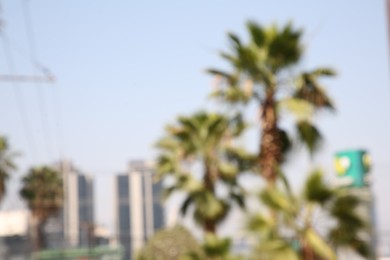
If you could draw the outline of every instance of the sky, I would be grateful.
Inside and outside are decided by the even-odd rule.
[[[47,67],[55,77],[55,83],[47,84],[0,82],[0,134],[7,137],[13,149],[23,154],[17,159],[19,170],[14,174],[3,209],[24,207],[17,197],[17,181],[31,166],[51,163],[61,158],[67,158],[83,171],[96,177],[96,214],[98,223],[112,227],[112,190],[113,176],[126,170],[128,161],[134,159],[153,159],[156,153],[152,144],[163,134],[164,124],[173,121],[178,114],[187,114],[206,108],[213,109],[216,105],[206,97],[211,90],[212,79],[204,70],[210,67],[226,68],[225,64],[217,53],[228,48],[226,33],[231,31],[246,39],[245,22],[251,19],[265,25],[291,23],[304,30],[305,57],[299,66],[304,70],[319,66],[331,66],[339,72],[335,79],[326,81],[327,89],[337,106],[337,112],[333,114],[322,114],[317,122],[324,134],[326,143],[321,153],[311,162],[303,152],[291,159],[286,170],[289,177],[298,186],[306,172],[315,165],[322,166],[330,175],[334,174],[332,159],[335,152],[343,149],[362,148],[370,151],[374,162],[373,174],[379,229],[390,231],[390,209],[385,202],[390,195],[389,184],[390,159],[388,149],[390,145],[390,99],[388,39],[384,1],[312,1],[308,0],[292,1],[231,1],[178,1],[165,1],[39,0],[3,0],[1,17],[3,21],[2,31],[10,42],[8,52],[5,41],[0,41],[0,75],[10,73],[5,57],[12,56],[14,74],[28,75],[41,73],[32,65],[31,56]],[[251,134],[245,140],[249,147],[257,147],[257,135]],[[256,116],[253,112],[247,116],[256,125]]]

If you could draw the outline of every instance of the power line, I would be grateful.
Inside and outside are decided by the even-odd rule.
[[[30,55],[18,44],[11,39],[6,36],[8,35],[4,35],[9,43],[17,53],[27,61],[31,62],[42,74],[43,72],[43,76],[19,76],[22,77],[34,77],[38,79],[43,82],[55,82],[55,78],[54,77],[48,68],[43,65],[36,60],[30,57]]]
[[[13,89],[18,108],[19,113],[21,118],[24,133],[30,150],[33,156],[38,157],[38,156],[35,144],[33,140],[31,128],[28,118],[22,95],[20,87],[15,80],[13,83]],[[1,30],[1,36],[2,36],[4,52],[6,59],[7,66],[10,73],[14,73],[15,71],[12,55],[7,39],[3,30]]]
[[[38,102],[39,109],[41,116],[41,122],[44,135],[44,139],[46,144],[46,148],[50,157],[53,155],[52,151],[53,151],[51,143],[51,138],[49,128],[50,127],[48,118],[48,114],[46,108],[46,104],[45,97],[43,89],[39,86],[38,82],[35,82],[37,98]],[[37,60],[35,40],[32,22],[31,14],[28,2],[28,0],[22,0],[24,18],[29,47],[30,51],[31,61],[36,61]],[[33,73],[36,72],[36,68],[37,67],[33,66]]]

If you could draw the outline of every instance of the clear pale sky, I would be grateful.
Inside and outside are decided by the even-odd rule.
[[[315,165],[321,165],[332,175],[332,156],[335,151],[348,148],[365,148],[371,152],[374,163],[374,189],[377,199],[379,226],[381,230],[390,230],[390,209],[387,201],[390,196],[390,158],[388,150],[390,146],[390,98],[388,42],[384,1],[377,0],[369,1],[312,1],[308,0],[294,1],[216,1],[171,1],[29,0],[38,60],[52,71],[57,80],[55,84],[19,84],[31,131],[25,135],[13,84],[0,82],[0,134],[7,136],[13,148],[24,153],[18,160],[19,170],[13,177],[14,183],[32,165],[52,162],[62,157],[72,160],[81,170],[96,176],[97,222],[112,227],[112,176],[125,170],[130,159],[152,159],[155,153],[151,145],[162,134],[163,126],[178,114],[187,114],[205,107],[212,107],[206,97],[209,92],[212,79],[203,72],[206,67],[225,67],[217,52],[227,48],[226,31],[232,31],[245,38],[245,23],[249,18],[265,25],[276,22],[280,24],[290,21],[305,30],[306,55],[300,67],[309,69],[315,66],[331,66],[339,72],[338,78],[326,82],[330,93],[337,105],[337,114],[322,115],[318,121],[327,141],[322,153],[316,157]],[[29,74],[33,73],[32,65],[20,52],[30,53],[23,13],[23,0],[3,0],[2,18],[5,23],[3,29],[12,41],[12,53],[16,73]],[[287,169],[290,178],[297,184],[312,163],[308,161],[306,153],[294,157]],[[22,208],[22,204],[17,198],[17,188],[13,183],[2,209]],[[0,42],[0,75],[8,72],[4,59],[3,42]],[[245,141],[251,146],[256,145],[258,139],[249,137]],[[38,89],[43,92],[45,104],[39,103]]]

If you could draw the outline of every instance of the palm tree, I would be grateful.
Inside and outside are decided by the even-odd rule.
[[[328,187],[324,181],[321,171],[315,170],[308,178],[305,183],[302,194],[298,196],[291,192],[285,178],[283,188],[268,187],[261,193],[260,198],[264,205],[268,208],[269,212],[258,213],[250,218],[249,229],[259,237],[259,244],[255,251],[256,259],[336,259],[336,250],[348,248],[366,258],[370,255],[368,241],[364,240],[364,233],[368,231],[366,221],[358,214],[357,210],[361,201],[356,195],[345,189]],[[259,253],[264,258],[258,258]]]
[[[242,191],[237,181],[238,174],[248,169],[253,156],[241,149],[233,146],[234,139],[241,134],[245,127],[240,116],[231,120],[223,115],[211,113],[200,112],[190,117],[179,117],[177,123],[167,127],[167,135],[158,142],[157,146],[161,151],[157,165],[158,178],[166,178],[170,180],[170,186],[165,189],[165,196],[169,196],[172,192],[181,191],[186,193],[186,197],[181,207],[181,213],[185,215],[190,207],[194,207],[193,216],[196,222],[201,226],[205,232],[215,233],[217,226],[226,216],[233,201],[243,208],[244,204]],[[229,195],[224,197],[217,195],[216,185],[224,185],[227,189]],[[194,172],[197,167],[202,169],[203,176],[198,179]]]
[[[289,24],[282,28],[275,26],[263,27],[253,22],[248,22],[247,27],[249,34],[249,43],[244,43],[235,35],[230,32],[229,36],[232,53],[224,52],[220,54],[232,67],[232,72],[225,72],[214,68],[207,71],[219,78],[217,88],[211,95],[226,103],[234,105],[246,105],[253,101],[258,105],[260,112],[261,129],[258,162],[262,174],[271,186],[276,180],[279,165],[283,162],[285,155],[291,143],[288,133],[280,126],[280,114],[285,111],[292,112],[296,117],[296,127],[298,136],[311,153],[319,147],[321,135],[317,128],[313,125],[312,118],[315,112],[321,109],[333,109],[333,104],[319,83],[320,78],[326,76],[332,76],[336,73],[330,68],[320,68],[303,72],[297,72],[297,68],[302,57],[304,48],[301,41],[302,31],[295,29]]]
[[[10,149],[9,145],[6,138],[0,136],[0,201],[2,201],[6,192],[6,183],[9,177],[10,172],[16,169],[16,166],[13,160],[16,155],[15,153],[10,153],[9,149]]]
[[[61,174],[50,167],[44,166],[30,169],[27,175],[22,180],[22,188],[20,192],[21,197],[25,200],[31,212],[34,226],[33,234],[33,238],[35,242],[35,249],[39,250],[45,247],[44,231],[43,228],[48,218],[58,212],[63,204],[63,188]]]

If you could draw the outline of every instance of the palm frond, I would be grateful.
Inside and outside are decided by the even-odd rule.
[[[266,260],[270,259],[275,260],[296,260],[300,259],[297,253],[294,249],[291,244],[282,239],[280,239],[274,238],[276,239],[272,239],[265,241],[259,245],[256,249],[254,253],[256,255],[252,258],[255,259],[262,259]]]
[[[315,170],[314,172],[310,174],[305,183],[304,188],[303,195],[306,201],[311,202],[317,203],[321,205],[322,205],[329,201],[330,199],[334,198],[334,192],[324,183],[323,176],[322,172],[319,170]]]
[[[296,119],[296,120],[300,121],[304,120],[305,121],[309,120],[313,117],[314,113],[314,108],[312,104],[304,99],[292,97],[288,97],[283,99],[278,102],[278,107],[279,111],[286,112],[292,114]]]
[[[212,257],[210,258],[217,257],[222,257],[228,255],[230,248],[231,244],[231,240],[227,238],[220,238],[215,235],[216,234],[207,233],[205,237],[205,241],[203,247],[204,250],[207,256]]]
[[[325,259],[334,260],[332,259],[337,259],[333,249],[311,228],[310,228],[305,231],[305,235],[304,236],[307,243],[314,249],[315,253],[324,258]]]
[[[265,44],[266,40],[266,36],[263,28],[255,22],[253,21],[249,21],[247,24],[247,29],[249,32],[251,39],[252,42],[256,44],[257,47],[262,48]]]
[[[334,110],[334,106],[332,101],[330,98],[320,85],[318,79],[319,77],[324,76],[331,76],[335,73],[330,69],[325,68],[321,69],[321,68],[315,70],[311,72],[306,72],[301,74],[298,78],[297,83],[298,83],[296,93],[295,91],[294,97],[305,100],[310,103],[316,108],[325,108],[329,109]]]
[[[312,154],[320,148],[322,137],[318,129],[308,121],[299,121],[296,126],[298,134],[299,140],[306,146],[310,153],[311,154]]]
[[[184,216],[185,216],[189,208],[193,203],[194,205],[194,198],[192,196],[188,196],[184,201],[181,206],[180,209],[180,213]]]
[[[277,211],[280,210],[285,212],[288,214],[292,213],[294,209],[294,205],[293,205],[291,200],[284,194],[278,190],[276,189],[271,188],[267,188],[261,192],[260,197],[261,201],[268,207]]]
[[[249,217],[249,220],[247,224],[247,229],[251,231],[260,232],[270,232],[268,231],[274,229],[276,224],[275,219],[260,213],[259,213]]]

